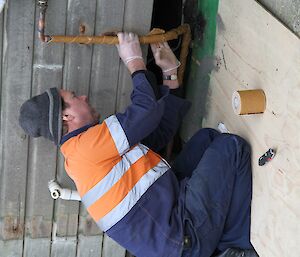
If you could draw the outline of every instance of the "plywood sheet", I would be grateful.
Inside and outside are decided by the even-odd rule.
[[[207,107],[207,115],[203,122],[203,126],[214,127],[221,121],[225,123],[230,132],[238,134],[246,138],[252,146],[252,157],[254,186],[253,191],[251,240],[261,257],[281,257],[298,256],[300,252],[300,206],[299,202],[300,196],[300,104],[299,100],[300,94],[300,40],[266,11],[255,0],[227,0],[220,1],[216,45],[216,69],[212,72]],[[264,114],[240,116],[235,115],[230,103],[233,91],[244,89],[264,89],[267,99],[267,108]],[[271,147],[277,150],[276,158],[263,167],[258,166],[258,158]]]

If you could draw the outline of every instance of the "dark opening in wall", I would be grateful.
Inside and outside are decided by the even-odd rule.
[[[154,0],[151,28],[160,28],[166,31],[176,28],[182,24],[182,0]],[[165,149],[160,152],[164,157],[169,160],[173,158],[172,153],[175,154],[179,152],[181,148],[181,141],[179,138],[178,133],[169,145]],[[156,66],[150,47],[149,49],[147,59],[148,60],[147,67],[150,70],[156,75],[157,81],[160,84],[162,84],[162,74],[160,69]],[[181,38],[177,39],[168,42],[171,48],[179,60],[181,42]]]
[[[151,28],[160,28],[166,31],[177,27],[181,25],[182,15],[182,0],[154,0],[153,9]],[[159,83],[162,83],[161,76],[161,72],[159,68],[155,64],[151,50],[149,47],[148,56],[148,63],[147,68],[155,73],[156,76]],[[169,42],[170,47],[172,48],[178,59],[180,52],[180,39],[176,40],[173,40]]]

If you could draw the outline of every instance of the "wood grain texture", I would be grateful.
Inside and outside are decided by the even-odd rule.
[[[299,71],[300,63],[300,40],[259,5],[255,0],[228,0],[220,1],[218,21],[218,31],[216,43],[216,69],[212,72],[207,107],[207,114],[203,122],[203,126],[214,127],[221,121],[225,123],[230,132],[240,135],[247,139],[252,147],[252,159],[254,184],[253,191],[251,241],[261,257],[283,257],[296,256],[300,254],[300,203],[300,140],[299,136],[300,124],[300,75]],[[265,114],[239,116],[234,113],[231,104],[232,93],[236,90],[244,90],[247,89],[263,89],[266,95],[267,105]],[[258,158],[271,147],[277,150],[276,158],[262,167],[258,166]]]
[[[107,45],[94,45],[91,76],[89,99],[100,113],[102,120],[116,112],[118,88],[118,78],[120,71],[120,59],[116,47]],[[98,12],[97,10],[95,33],[97,35],[110,31],[122,31],[123,27],[123,20],[125,8],[125,0],[114,0],[110,1],[102,0],[98,0],[97,3]],[[127,88],[132,88],[131,84],[127,83]],[[126,69],[124,72],[129,73]],[[110,17],[114,17],[113,21]]]
[[[153,5],[153,1],[141,0],[143,1],[127,0],[126,3],[124,16],[123,31],[132,31],[140,35],[144,35],[148,33],[150,29],[150,23],[147,21],[151,20],[151,17]],[[131,77],[127,69],[123,63],[121,63],[120,67],[118,87],[117,103],[116,110],[119,111],[123,111],[128,105],[130,101],[130,95],[132,91],[132,87],[128,87],[131,83]],[[143,45],[142,49],[144,60],[146,57],[148,45]],[[136,13],[138,15],[132,15],[132,13]],[[142,10],[147,10],[147,12],[143,12]]]
[[[22,256],[23,252],[23,243],[26,202],[26,185],[28,150],[28,140],[21,129],[18,124],[18,113],[20,106],[30,95],[30,91],[32,68],[32,51],[33,37],[32,17],[34,17],[34,6],[29,2],[10,1],[7,5],[4,12],[4,20],[2,30],[3,35],[2,39],[3,45],[1,62],[2,60],[1,111],[1,125],[0,134],[1,140],[0,180],[1,184],[0,195],[0,240],[4,240],[0,245],[0,253],[4,253],[8,256]],[[23,40],[15,40],[17,35]]]
[[[107,257],[116,256],[125,257],[126,255],[126,251],[116,243],[116,242],[106,235],[104,237],[103,246],[102,257]]]
[[[27,230],[24,239],[24,256],[38,256],[49,257],[51,250],[51,243],[50,239],[52,234],[54,201],[51,198],[47,186],[49,180],[56,176],[56,172],[57,150],[53,143],[42,138],[36,139],[29,139],[28,160],[28,167],[26,201],[26,221],[25,226]],[[38,40],[37,32],[35,31],[34,36],[33,51],[33,56],[31,94],[36,95],[42,93],[47,89],[62,84],[64,45],[55,45],[51,46],[43,43]],[[57,26],[62,33],[65,29],[66,1],[51,2],[47,16],[50,21],[56,20],[47,25],[48,30],[54,30]],[[37,17],[35,17],[35,24],[37,21]],[[54,10],[60,10],[55,12]]]
[[[48,191],[47,184],[49,180],[56,178],[63,187],[76,187],[64,170],[63,157],[52,143],[42,138],[37,139],[29,138],[18,125],[19,108],[29,97],[42,93],[46,88],[55,87],[69,89],[78,93],[88,95],[92,104],[101,112],[102,119],[116,112],[120,104],[129,104],[128,98],[122,98],[123,92],[128,96],[132,89],[131,80],[120,81],[119,77],[128,76],[128,69],[120,69],[120,60],[115,46],[71,45],[41,43],[38,39],[36,29],[38,11],[34,1],[9,1],[0,16],[0,78],[1,82],[0,157],[0,256],[7,257],[23,256],[64,257],[86,256],[91,257],[107,256],[124,257],[127,252],[110,239],[104,242],[103,234],[81,204],[75,201],[53,201]],[[84,32],[87,36],[114,30],[123,30],[130,20],[134,23],[127,29],[134,29],[143,34],[150,28],[153,1],[142,1],[135,6],[134,1],[116,0],[109,1],[101,0],[84,1],[74,0],[62,0],[58,1],[48,1],[46,16],[46,34],[79,34]],[[148,7],[142,15],[136,15],[136,10],[144,6]]]

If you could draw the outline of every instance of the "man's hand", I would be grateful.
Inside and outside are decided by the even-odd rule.
[[[136,34],[129,32],[131,33],[124,32],[120,32],[116,35],[118,36],[119,43],[117,46],[120,58],[122,59],[124,63],[132,74],[134,72],[138,70],[145,70],[146,68],[142,57],[142,53],[138,37]]]
[[[156,65],[158,65],[162,70],[163,75],[177,75],[177,69],[180,65],[180,63],[177,59],[175,55],[169,46],[167,42],[163,42],[161,43],[157,43],[151,44],[151,50],[152,50]],[[164,78],[164,85],[167,85],[170,89],[174,89],[179,87],[179,85],[178,80],[165,80]]]
[[[156,64],[161,68],[163,72],[166,71],[177,71],[177,69],[179,66],[179,62],[176,57],[175,55],[169,46],[167,42],[163,42],[161,43],[157,43],[151,44],[151,49],[153,53],[153,55],[155,59]]]

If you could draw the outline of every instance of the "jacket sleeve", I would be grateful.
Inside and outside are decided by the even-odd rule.
[[[154,131],[159,125],[164,113],[165,105],[165,99],[169,93],[167,89],[164,91],[161,96],[158,100],[150,83],[146,76],[145,72],[140,72],[135,74],[132,78],[133,84],[133,91],[131,95],[131,104],[127,108],[124,113],[117,113],[116,116],[127,138],[130,147],[141,141]]]
[[[172,94],[170,94],[164,99],[165,105],[164,113],[158,126],[150,135],[145,138],[142,142],[144,144],[150,148],[155,151],[159,151],[169,143],[176,133],[180,125],[183,118],[187,112],[190,107],[190,102],[186,100]]]

